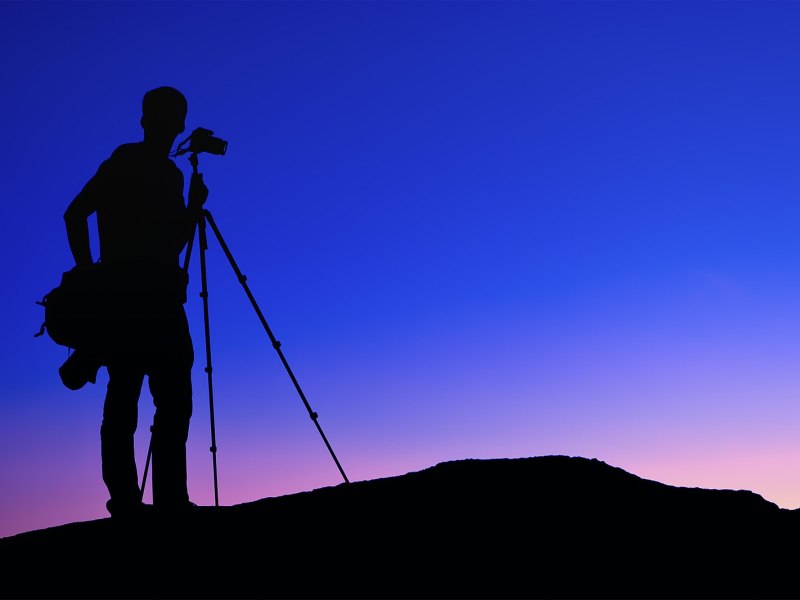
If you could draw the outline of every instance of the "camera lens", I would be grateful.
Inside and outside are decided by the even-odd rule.
[[[208,138],[207,152],[219,155],[224,155],[227,149],[227,142],[219,138],[213,137]]]

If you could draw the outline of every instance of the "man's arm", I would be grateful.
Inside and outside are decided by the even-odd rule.
[[[193,234],[197,223],[200,218],[200,214],[207,199],[208,195],[208,189],[204,182],[201,174],[197,173],[193,173],[191,178],[188,196],[186,230],[184,238],[184,245],[187,243]]]
[[[90,266],[93,262],[91,251],[88,221],[89,216],[97,210],[101,188],[101,183],[104,169],[102,164],[96,175],[88,182],[77,196],[72,201],[65,212],[64,217],[69,245],[74,259],[77,266]]]
[[[93,262],[90,246],[88,223],[86,218],[79,218],[68,211],[65,215],[65,218],[68,240],[71,251],[77,266],[90,266]]]

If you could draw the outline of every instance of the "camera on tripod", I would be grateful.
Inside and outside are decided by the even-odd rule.
[[[217,155],[223,155],[226,153],[228,142],[218,137],[213,136],[214,131],[199,127],[193,131],[191,135],[179,144],[173,156],[178,156],[190,152],[194,154],[198,154],[204,152]],[[183,147],[188,143],[188,147]]]

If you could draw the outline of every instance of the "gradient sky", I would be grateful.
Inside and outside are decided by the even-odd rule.
[[[203,125],[230,142],[226,157],[200,155],[210,209],[350,481],[400,475],[450,460],[563,454],[596,458],[646,478],[683,486],[750,490],[787,509],[800,504],[800,2],[431,2],[0,2],[0,8],[2,271],[0,369],[0,535],[107,516],[100,470],[99,429],[107,374],[78,392],[63,387],[56,372],[68,352],[47,338],[34,338],[44,314],[36,303],[72,264],[62,217],[66,206],[118,144],[140,140],[141,94],[158,85],[174,85],[190,100],[186,132]],[[207,255],[220,503],[228,505],[335,485],[343,480],[214,237]],[[214,504],[199,265],[193,259],[188,310],[195,346],[195,408],[189,443],[190,495],[197,504]],[[143,392],[136,452],[143,468],[152,417],[152,398]],[[192,168],[182,156],[175,160],[188,176]]]

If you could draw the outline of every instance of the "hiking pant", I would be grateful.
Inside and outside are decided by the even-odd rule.
[[[134,450],[134,437],[138,421],[138,402],[145,377],[147,377],[155,408],[152,436],[152,482],[153,504],[161,506],[179,505],[188,501],[186,462],[186,446],[192,409],[192,393],[191,370],[194,356],[186,316],[182,306],[168,315],[129,323],[128,334],[129,347],[116,353],[108,362],[107,368],[109,377],[101,428],[102,475],[109,492],[112,504],[119,506],[133,504],[139,501],[140,493]]]

